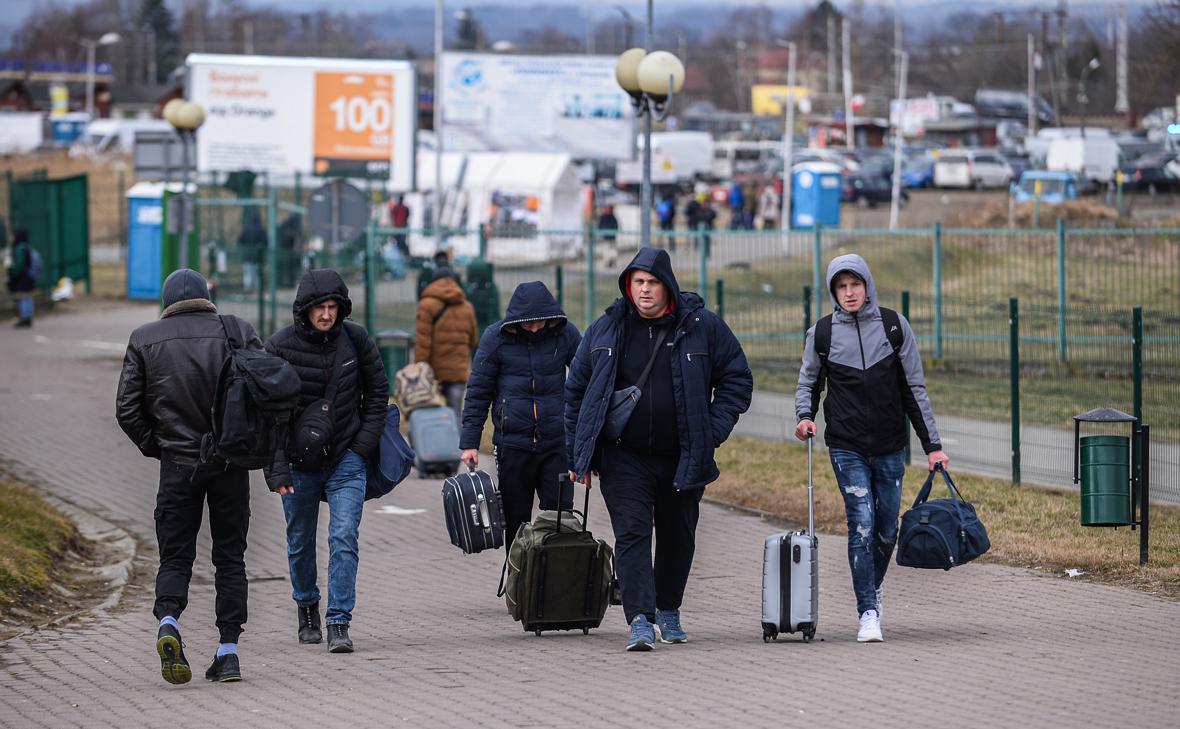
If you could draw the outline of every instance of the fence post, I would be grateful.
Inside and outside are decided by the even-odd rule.
[[[822,278],[823,274],[821,269],[822,263],[822,226],[817,222],[814,229],[813,246],[813,279],[812,286],[815,297],[816,309],[816,313],[824,311],[822,296],[821,292],[825,290]]]
[[[304,204],[302,200],[302,180],[300,171],[296,170],[294,173],[294,200],[295,204],[301,206]]]
[[[804,321],[803,332],[805,336],[808,329],[810,329],[812,321],[812,287],[808,285],[803,286],[803,303]]]
[[[710,241],[710,237],[707,232],[704,224],[700,224],[701,242],[699,260],[699,292],[702,297],[707,300],[708,290],[708,279],[707,264],[709,255]]]
[[[375,241],[376,237],[375,222],[370,218],[366,226],[365,241],[365,305],[364,326],[371,336],[376,333],[375,323],[376,305],[376,291],[377,279],[376,270]]]
[[[269,186],[269,177],[268,179],[266,203],[267,207],[267,287],[269,294],[269,313],[270,329],[266,329],[267,333],[273,333],[277,320],[277,205],[276,190]],[[261,287],[261,280],[258,285]]]
[[[716,279],[716,303],[715,310],[719,318],[724,319],[724,280],[720,277]]]
[[[1065,224],[1063,218],[1057,218],[1057,293],[1058,315],[1058,358],[1060,362],[1065,362],[1067,358],[1066,343],[1066,285],[1065,254]]]
[[[909,415],[903,412],[903,419],[905,438],[905,463],[909,466],[912,462],[911,431]],[[910,290],[903,290],[901,294],[901,314],[908,322],[910,311]]]
[[[934,340],[934,358],[940,361],[943,357],[942,290],[942,227],[940,221],[935,221],[933,231],[933,298]]]
[[[127,208],[127,201],[125,197],[127,191],[125,185],[125,171],[121,167],[117,170],[118,218],[118,259],[119,263],[126,263],[127,259],[127,222],[126,218]]]
[[[558,264],[555,269],[556,298],[559,306],[564,312],[564,278],[562,265]]]
[[[478,257],[486,261],[487,259],[487,247],[488,243],[486,226],[481,223],[478,227]]]
[[[586,318],[583,324],[583,330],[594,320],[595,304],[595,231],[593,225],[588,225],[588,231],[586,289]]]
[[[1141,426],[1143,422],[1142,401],[1142,364],[1143,330],[1142,307],[1133,307],[1132,336],[1132,375],[1133,397],[1133,414]]]
[[[1019,330],[1018,298],[1009,298],[1010,382],[1011,436],[1011,463],[1013,484],[1019,486],[1021,482],[1021,426],[1020,403]]]

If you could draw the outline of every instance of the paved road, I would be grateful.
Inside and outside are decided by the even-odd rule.
[[[711,504],[703,508],[697,560],[683,612],[692,642],[639,655],[622,651],[627,631],[617,607],[593,634],[548,634],[538,639],[512,623],[495,594],[501,553],[464,556],[446,542],[436,481],[407,480],[390,498],[368,504],[363,522],[355,655],[331,656],[320,646],[298,646],[285,569],[279,501],[255,482],[250,550],[251,616],[241,647],[245,681],[241,684],[168,686],[158,676],[149,588],[154,560],[152,514],[156,469],[127,442],[113,420],[113,397],[123,343],[132,326],[154,315],[155,307],[127,306],[42,318],[34,330],[0,332],[0,457],[20,462],[45,490],[119,524],[143,541],[142,571],[118,608],[0,644],[0,727],[255,726],[259,727],[390,726],[815,726],[946,727],[948,722],[979,727],[1176,726],[1180,656],[1174,637],[1180,606],[1140,593],[985,563],[939,573],[894,568],[887,585],[884,645],[855,644],[855,614],[841,538],[821,537],[821,615],[818,641],[763,644],[758,623],[761,538],[774,528],[755,517]],[[215,648],[208,541],[202,537],[189,610],[182,619],[188,653],[199,675]],[[609,532],[602,503],[594,497],[589,525],[600,535]]]

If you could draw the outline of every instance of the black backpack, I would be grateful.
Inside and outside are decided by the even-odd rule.
[[[220,319],[226,335],[228,351],[218,381],[212,412],[212,431],[202,438],[201,463],[208,462],[216,458],[238,467],[249,470],[270,466],[274,462],[276,450],[285,448],[290,419],[298,403],[301,383],[297,373],[284,359],[265,350],[244,348],[245,339],[240,322],[236,317],[221,315]]]

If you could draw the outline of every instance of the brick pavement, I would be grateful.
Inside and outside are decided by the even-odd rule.
[[[354,655],[330,656],[323,646],[298,646],[285,571],[280,502],[255,481],[249,565],[252,615],[241,643],[244,683],[214,686],[199,679],[216,643],[207,538],[202,536],[189,609],[182,619],[188,654],[198,676],[189,686],[169,687],[158,676],[150,586],[154,561],[152,517],[156,469],[127,442],[113,419],[113,398],[123,343],[132,326],[154,315],[154,306],[93,308],[75,313],[41,318],[33,331],[0,331],[0,458],[18,462],[45,490],[122,526],[142,540],[141,572],[119,607],[0,644],[0,727],[260,726],[576,726],[844,726],[869,721],[881,727],[942,727],[949,723],[979,727],[1176,726],[1180,721],[1175,679],[1180,669],[1175,632],[1180,606],[1132,590],[1088,584],[997,565],[972,565],[945,574],[895,568],[886,584],[886,644],[857,645],[853,600],[841,537],[821,537],[821,615],[818,640],[807,646],[792,638],[770,646],[761,642],[759,593],[761,540],[774,527],[746,514],[714,505],[703,507],[697,559],[683,612],[692,643],[638,655],[621,651],[627,632],[618,608],[612,608],[603,627],[591,633],[528,635],[509,619],[495,593],[502,553],[465,556],[449,545],[442,524],[438,481],[407,480],[390,498],[368,504],[363,518]],[[594,498],[589,525],[602,536],[610,533],[601,500]],[[326,553],[321,536],[321,581]]]

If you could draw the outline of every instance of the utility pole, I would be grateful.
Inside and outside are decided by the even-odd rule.
[[[1027,134],[1031,136],[1035,135],[1037,130],[1038,112],[1036,101],[1036,50],[1034,34],[1029,33],[1027,37]]]
[[[434,78],[433,123],[435,138],[435,178],[432,222],[436,241],[436,251],[441,249],[443,240],[441,235],[443,188],[442,172],[444,147],[443,133],[442,87],[444,32],[444,0],[436,0],[435,7],[434,46]]]
[[[900,57],[900,70],[898,94],[898,112],[895,130],[895,144],[893,158],[892,190],[890,212],[890,230],[896,230],[898,223],[901,191],[903,132],[903,124],[906,105],[906,92],[909,56],[905,51],[896,51]]]
[[[836,95],[836,79],[837,71],[835,17],[834,11],[827,14],[827,93],[830,95]]]
[[[850,25],[847,18],[842,18],[842,27],[843,86],[845,107],[846,143],[847,149],[851,150],[855,149],[855,130],[852,105],[852,80],[851,57]]]
[[[1127,11],[1126,5],[1122,5],[1119,9],[1117,24],[1116,85],[1117,83],[1115,108],[1115,113],[1126,114],[1130,111],[1129,100],[1128,65],[1128,44]]]

